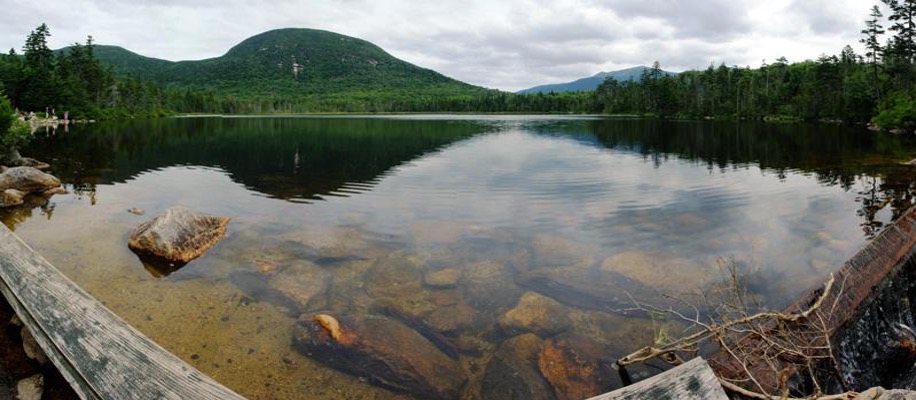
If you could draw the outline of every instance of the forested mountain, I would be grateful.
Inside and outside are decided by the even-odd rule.
[[[49,28],[44,23],[28,36],[21,56],[14,50],[0,57],[0,89],[18,109],[30,111],[57,110],[76,117],[113,118],[163,115],[174,113],[226,113],[397,112],[588,112],[593,110],[592,97],[577,93],[521,95],[473,86],[397,59],[369,42],[325,31],[305,29],[285,29],[270,31],[245,40],[222,56],[205,60],[176,62],[146,57],[119,47],[95,45],[90,35],[86,42],[55,51],[48,49]]]
[[[111,67],[113,72],[120,75],[138,77],[140,78],[151,77],[174,63],[170,61],[142,56],[121,47],[95,44],[93,47],[94,56],[104,64]],[[61,50],[65,52],[70,50],[73,46]]]
[[[269,31],[249,38],[232,48],[223,56],[204,60],[172,62],[144,57],[117,47],[98,46],[95,54],[102,64],[111,65],[117,74],[155,82],[169,88],[185,88],[197,91],[210,91],[244,100],[272,99],[289,105],[290,109],[301,109],[304,105],[344,102],[379,103],[378,108],[386,108],[381,103],[407,101],[423,97],[442,98],[483,94],[488,90],[452,79],[393,57],[378,46],[363,40],[321,30],[289,28]]]
[[[639,80],[650,68],[643,66],[634,67],[610,72],[601,72],[592,76],[565,83],[551,84],[541,85],[526,89],[521,90],[516,93],[520,94],[551,93],[594,91],[605,81],[610,78],[619,82],[634,81]],[[676,73],[664,71],[668,75],[676,75]]]

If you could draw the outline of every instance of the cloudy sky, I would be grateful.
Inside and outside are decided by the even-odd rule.
[[[821,54],[837,54],[846,43],[860,49],[858,42],[869,9],[877,0],[441,0],[433,1],[395,0],[0,0],[0,49],[21,48],[27,34],[43,21],[52,29],[51,47],[58,48],[93,35],[97,43],[118,45],[143,55],[171,60],[201,59],[219,56],[244,39],[267,30],[285,27],[304,27],[328,30],[372,41],[395,56],[470,83],[509,91],[541,84],[569,81],[596,73],[659,61],[665,69],[677,71],[717,64],[759,66],[763,60],[771,61],[783,55],[792,61],[815,58]]]

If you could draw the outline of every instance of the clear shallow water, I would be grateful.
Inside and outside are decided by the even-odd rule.
[[[608,360],[649,342],[653,329],[651,321],[615,312],[628,306],[627,295],[649,303],[662,303],[662,294],[685,294],[706,288],[719,277],[719,259],[735,259],[751,286],[770,306],[780,307],[821,281],[912,202],[914,170],[897,164],[916,155],[916,144],[898,138],[829,126],[780,125],[614,120],[588,117],[400,116],[348,118],[188,118],[85,126],[43,137],[22,153],[50,162],[72,194],[54,197],[46,207],[3,211],[3,221],[71,278],[157,342],[230,387],[251,398],[298,398],[305,397],[390,398],[405,396],[370,384],[369,377],[333,370],[291,347],[296,318],[302,313],[323,312],[341,316],[381,315],[409,324],[457,359],[469,377],[464,397],[474,398],[492,393],[486,371],[496,348],[520,332],[506,327],[505,318],[523,296],[537,295],[559,302],[558,311],[570,317],[558,332],[538,332],[542,340],[584,338],[598,344]],[[145,266],[127,249],[126,238],[132,227],[174,205],[233,218],[227,238],[202,257],[173,273]],[[133,206],[147,210],[143,217],[126,212]],[[432,277],[452,276],[443,284]],[[618,382],[600,382],[603,390]]]

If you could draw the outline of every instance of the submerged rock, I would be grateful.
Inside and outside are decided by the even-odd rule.
[[[368,378],[375,384],[410,393],[422,398],[441,399],[458,398],[467,380],[466,373],[457,362],[447,356],[420,334],[397,321],[379,317],[335,317],[324,314],[301,315],[296,327],[293,339],[295,347],[301,352],[336,369]]]
[[[297,261],[270,278],[269,285],[294,303],[300,311],[308,310],[311,304],[313,309],[323,307],[326,303],[324,296],[329,285],[330,279],[329,274],[318,266],[307,261]]]
[[[514,282],[510,268],[505,262],[488,260],[466,266],[460,284],[463,288],[465,297],[468,303],[487,318],[495,319],[516,304],[522,293],[521,289]]]
[[[395,253],[376,261],[371,269],[366,274],[363,280],[366,284],[365,290],[368,295],[375,300],[377,305],[394,310],[399,314],[414,318],[419,318],[438,308],[437,304],[433,301],[431,292],[424,289],[422,285],[422,275],[418,266],[410,259],[400,254]]]
[[[423,286],[422,275],[416,263],[409,258],[399,254],[392,254],[377,261],[365,275],[365,291],[373,300],[370,309],[373,314],[380,314],[397,319],[424,336],[441,350],[454,357],[459,353],[476,352],[476,346],[466,346],[458,339],[463,333],[472,333],[476,331],[480,321],[477,310],[465,303],[462,292],[456,289],[428,290]]]
[[[574,307],[604,311],[618,309],[624,309],[634,307],[630,295],[638,300],[659,299],[656,291],[634,280],[614,271],[606,271],[584,270],[573,267],[564,268],[544,268],[518,275],[517,282],[521,286]],[[666,304],[655,304],[661,306]]]
[[[456,287],[461,277],[460,271],[454,268],[447,268],[441,270],[427,273],[424,278],[424,284],[429,287],[439,289],[447,289]]]
[[[202,215],[182,207],[172,207],[154,219],[143,223],[136,227],[130,236],[128,245],[130,249],[139,254],[153,256],[173,262],[186,263],[198,257],[224,237],[229,218],[208,216]]]
[[[571,321],[568,315],[568,310],[557,301],[533,292],[526,292],[521,298],[517,306],[502,316],[499,320],[499,326],[505,331],[512,333],[520,333],[531,332],[541,337],[550,337],[566,330],[571,326]]]
[[[0,190],[13,189],[28,193],[35,193],[44,192],[51,189],[59,187],[61,183],[59,179],[51,175],[32,167],[14,167],[7,170],[0,174]]]
[[[277,271],[277,264],[271,260],[263,259],[256,259],[252,262],[258,271],[263,274],[271,274]]]
[[[618,376],[612,367],[614,362],[610,359],[604,346],[590,339],[578,337],[548,339],[542,346],[538,362],[540,372],[553,387],[557,398],[561,400],[579,400],[589,398],[609,391],[615,384],[613,377]]]
[[[500,344],[486,368],[481,384],[481,397],[485,399],[510,399],[547,400],[555,398],[549,385],[538,370],[538,360],[543,341],[536,336],[530,333],[511,338]]]
[[[699,292],[715,279],[715,268],[697,263],[685,258],[662,256],[636,251],[628,251],[619,253],[605,259],[601,264],[600,270],[619,273],[636,281],[646,286],[654,288],[666,294],[678,295]]]
[[[548,267],[573,266],[584,268],[591,267],[594,263],[594,259],[590,256],[590,252],[583,246],[569,239],[560,236],[544,235],[540,235],[532,238],[532,246],[534,261],[538,266]]]

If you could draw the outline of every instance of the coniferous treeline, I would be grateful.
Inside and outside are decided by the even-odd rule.
[[[840,120],[852,122],[867,122],[872,118],[878,99],[872,88],[870,68],[847,46],[839,56],[822,56],[817,60],[790,64],[783,58],[757,69],[719,66],[700,71],[687,71],[671,77],[662,73],[657,63],[637,81],[628,82],[606,81],[595,92],[597,106],[605,113],[630,113],[689,118],[720,117],[732,117],[753,119],[774,118],[817,120]]]
[[[721,117],[759,119],[771,118],[780,119],[835,120],[853,123],[872,122],[881,127],[913,130],[916,126],[916,94],[913,87],[916,70],[916,0],[881,0],[891,12],[886,20],[877,4],[871,9],[862,32],[865,55],[858,55],[847,45],[838,55],[822,56],[816,60],[790,64],[783,58],[755,69],[737,67],[713,66],[701,71],[689,71],[673,76],[662,74],[657,63],[637,81],[629,82],[605,81],[595,93],[595,107],[606,113],[630,113],[689,118]],[[886,34],[890,35],[882,46],[882,40]],[[884,22],[889,24],[888,31],[883,27]]]
[[[25,42],[22,56],[12,48],[7,55],[0,55],[0,93],[5,94],[16,108],[23,112],[28,111],[42,112],[53,110],[59,117],[66,111],[72,119],[160,116],[178,112],[222,112],[235,106],[231,99],[219,98],[211,93],[177,89],[167,89],[148,81],[143,81],[130,77],[118,77],[108,68],[102,65],[93,53],[94,47],[92,36],[88,37],[85,44],[75,43],[63,51],[53,52],[46,43],[51,32],[45,23],[30,33]]]
[[[0,83],[6,95],[18,109],[25,111],[36,111],[55,110],[59,115],[68,111],[73,118],[93,118],[114,114],[137,115],[159,115],[165,110],[162,92],[154,86],[129,79],[116,79],[110,71],[103,67],[93,55],[93,42],[90,36],[84,44],[75,43],[68,51],[56,53],[47,47],[47,42],[50,32],[47,25],[43,24],[30,33],[26,40],[21,57],[13,48],[7,55],[0,56]]]

